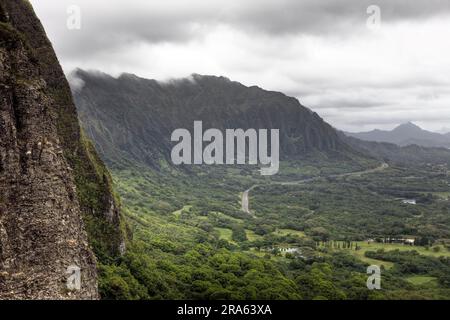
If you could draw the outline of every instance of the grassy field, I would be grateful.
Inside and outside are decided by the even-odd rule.
[[[420,286],[425,285],[431,285],[435,284],[437,280],[435,277],[427,276],[415,275],[417,276],[413,276],[405,278],[408,282],[414,285]]]
[[[243,251],[245,252],[252,255],[256,256],[260,258],[264,258],[268,257],[272,260],[281,263],[285,263],[289,262],[289,258],[288,260],[284,255],[274,255],[266,251],[258,251],[253,248],[247,251]]]
[[[220,239],[223,239],[228,241],[232,243],[235,243],[232,238],[232,230],[227,228],[221,228],[218,227],[214,228],[219,234]],[[245,229],[246,234],[247,238],[249,241],[253,241],[262,239],[263,238],[259,235],[258,235],[252,231],[247,229]]]
[[[374,259],[366,257],[365,254],[368,251],[377,251],[382,249],[386,251],[391,251],[395,250],[404,251],[416,251],[420,254],[426,256],[439,257],[441,256],[450,257],[450,251],[442,246],[436,246],[440,248],[438,253],[432,249],[436,248],[434,247],[427,250],[425,247],[411,246],[400,244],[388,244],[378,243],[356,242],[358,244],[359,250],[351,249],[332,249],[335,250],[345,250],[347,251],[362,261],[372,265],[378,265],[383,266],[387,269],[392,268],[394,264],[391,262]]]
[[[233,243],[235,242],[232,239],[232,230],[230,229],[224,228],[220,228],[216,227],[218,228],[214,228],[219,234],[220,239],[223,239]]]
[[[362,244],[358,243],[358,245],[363,248],[359,250],[350,250],[351,252],[354,256],[362,261],[371,265],[376,265],[383,266],[387,269],[393,268],[394,264],[394,263],[386,261],[379,260],[366,257],[365,254],[366,251],[374,251],[368,247],[366,248],[362,247]]]
[[[214,212],[214,211],[210,213],[215,214],[219,216],[224,217],[235,223],[243,223],[243,220],[241,219],[236,218],[229,215],[225,214],[221,212]]]
[[[257,234],[251,230],[246,229],[245,232],[246,230],[246,235],[248,240],[251,241],[255,241],[263,239],[261,238],[263,237]]]
[[[443,199],[448,200],[450,199],[450,192],[436,192],[432,193],[432,194],[437,196]]]
[[[358,246],[362,249],[358,251],[365,253],[367,251],[376,251],[382,249],[389,251],[393,250],[408,251],[417,251],[419,254],[427,256],[439,257],[441,256],[450,257],[450,251],[442,246],[436,246],[440,248],[438,252],[433,251],[435,247],[427,249],[424,247],[415,246],[411,246],[400,244],[394,244],[372,243],[368,244],[367,242],[358,242]]]
[[[188,205],[185,206],[179,210],[178,210],[174,212],[173,211],[173,216],[174,214],[176,218],[179,218],[183,212],[189,212],[191,210],[192,206]]]
[[[277,229],[274,233],[275,235],[282,236],[289,236],[287,235],[297,236],[301,238],[307,237],[306,236],[304,232],[290,229]]]

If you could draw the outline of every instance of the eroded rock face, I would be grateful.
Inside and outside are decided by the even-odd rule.
[[[235,128],[250,129],[280,129],[280,159],[295,159],[319,151],[333,155],[353,152],[339,137],[336,131],[316,114],[301,105],[298,100],[280,93],[267,91],[256,87],[248,87],[221,77],[193,75],[191,78],[167,83],[162,83],[125,74],[117,78],[102,74],[77,70],[72,76],[84,85],[74,91],[74,96],[82,124],[91,138],[96,144],[104,160],[112,167],[126,167],[131,164],[125,161],[147,165],[152,168],[159,169],[161,159],[171,163],[170,155],[173,143],[169,140],[174,129],[183,128],[192,129],[194,121],[202,120],[204,131],[210,128],[216,128],[222,131]]]
[[[55,87],[49,75],[42,71],[41,49],[49,50],[49,45],[45,45],[43,30],[35,27],[36,37],[21,30],[17,25],[25,22],[27,17],[33,19],[27,29],[37,21],[28,2],[19,0],[0,0],[0,299],[98,299],[96,267],[96,259],[89,246],[76,185],[74,171],[66,155],[70,151],[64,142],[67,138],[58,127],[61,117],[59,101],[55,100]],[[68,290],[67,283],[70,276],[67,272],[78,268],[81,272],[81,289]],[[55,79],[63,76],[58,63],[54,68]],[[29,42],[30,37],[43,43],[44,47]],[[78,122],[73,127],[75,138],[79,133]],[[75,111],[67,116],[73,119]]]

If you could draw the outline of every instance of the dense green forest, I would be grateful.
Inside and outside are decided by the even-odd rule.
[[[118,260],[100,262],[100,290],[105,299],[450,299],[449,277],[450,253],[449,178],[441,167],[407,168],[393,167],[347,176],[343,172],[360,172],[363,167],[379,165],[373,163],[340,165],[325,161],[321,163],[283,163],[283,177],[264,178],[248,167],[200,168],[196,171],[170,170],[170,174],[140,167],[112,170],[117,190],[122,198],[123,208],[134,235],[125,256]],[[366,284],[368,266],[374,264],[382,267],[382,290],[368,290]],[[250,194],[251,216],[241,210],[241,193],[253,185],[258,185]],[[415,238],[415,246],[396,243],[387,243],[389,238]],[[403,199],[417,199],[416,205],[403,203]],[[312,177],[318,178],[306,183],[294,183]],[[279,181],[292,181],[286,185]]]

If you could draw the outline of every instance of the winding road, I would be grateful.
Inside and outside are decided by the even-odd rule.
[[[268,184],[269,185],[284,185],[282,186],[291,185],[297,185],[317,181],[321,179],[328,178],[341,178],[355,176],[359,176],[376,172],[382,171],[390,167],[387,163],[383,163],[383,164],[376,168],[362,171],[358,172],[354,172],[346,173],[342,174],[332,175],[325,177],[320,176],[291,182],[275,182]],[[252,187],[244,191],[241,198],[242,211],[254,217],[256,216],[250,211],[249,206],[249,193],[254,189],[259,186],[264,186],[262,185],[253,185]]]
[[[242,211],[254,217],[254,215],[250,212],[249,207],[249,195],[250,191],[257,187],[259,185],[254,185],[249,189],[243,192],[241,201],[242,205]]]

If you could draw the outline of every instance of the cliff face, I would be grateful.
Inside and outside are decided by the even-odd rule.
[[[125,249],[119,209],[111,190],[109,174],[91,146],[81,134],[69,87],[51,45],[46,36],[28,1],[20,0],[0,0],[0,299],[98,299],[96,267],[96,259],[90,247],[89,242],[100,259],[107,260],[121,253]],[[69,291],[66,285],[69,267],[81,268],[81,290]]]
[[[204,129],[217,128],[223,130],[230,128],[280,129],[280,137],[281,157],[285,159],[304,156],[315,150],[331,153],[346,152],[351,149],[339,137],[336,131],[316,114],[301,105],[298,100],[277,92],[270,92],[257,87],[248,87],[221,77],[195,75],[191,78],[167,83],[160,83],[154,80],[143,79],[132,75],[123,75],[117,79],[104,74],[88,72],[79,70],[73,75],[84,85],[77,89],[74,95],[81,121],[92,139],[97,143],[98,149],[111,165],[125,165],[123,158],[157,168],[161,160],[169,160],[172,144],[170,140],[171,133],[178,128],[192,129],[194,121],[202,120]]]

